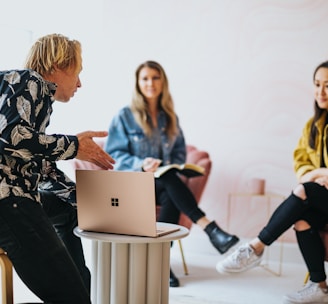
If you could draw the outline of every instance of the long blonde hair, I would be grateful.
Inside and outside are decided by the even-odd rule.
[[[162,66],[158,63],[154,61],[146,61],[138,66],[135,73],[135,86],[132,99],[131,108],[134,115],[137,121],[144,131],[147,136],[151,135],[152,131],[152,126],[147,114],[148,112],[147,102],[142,94],[138,84],[139,74],[142,68],[146,67],[157,70],[160,74],[160,76],[163,81],[163,89],[160,95],[158,104],[159,108],[163,110],[166,116],[167,120],[167,126],[165,131],[170,139],[174,137],[178,133],[176,115],[174,109],[174,104],[171,95],[169,91],[169,86],[167,77],[165,72]]]
[[[82,65],[81,52],[81,44],[76,40],[71,40],[67,37],[60,34],[51,34],[40,38],[34,43],[30,50],[25,63],[25,68],[31,69],[37,72],[43,76],[51,74],[55,68],[63,70],[67,70],[71,69],[76,70],[81,69]]]

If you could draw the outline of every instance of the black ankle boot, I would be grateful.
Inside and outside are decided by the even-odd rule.
[[[170,267],[170,277],[169,284],[170,282],[170,287],[179,287],[180,285],[178,278],[177,278],[171,269]]]
[[[229,234],[221,229],[214,221],[212,222],[206,226],[205,231],[208,235],[213,246],[222,254],[226,252],[240,240],[237,236]]]

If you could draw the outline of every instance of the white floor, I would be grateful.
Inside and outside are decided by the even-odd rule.
[[[277,243],[266,252],[266,257],[263,264],[266,268],[260,267],[241,274],[223,275],[216,272],[215,265],[223,256],[219,255],[211,245],[205,234],[194,227],[189,237],[183,240],[183,246],[189,270],[189,275],[185,276],[183,270],[180,254],[178,250],[178,246],[172,247],[171,266],[175,273],[180,279],[181,287],[177,288],[170,288],[170,304],[195,304],[193,303],[212,304],[216,303],[225,304],[273,304],[282,303],[282,298],[284,294],[296,290],[302,287],[306,272],[306,270],[296,244],[285,244],[281,247],[281,243]],[[282,248],[282,252],[283,262],[280,269],[279,261]],[[278,273],[281,269],[281,276],[272,273]],[[268,259],[269,254],[270,262]]]
[[[306,272],[306,270],[299,252],[295,244],[283,244],[283,255],[282,274],[279,276],[273,274],[262,267],[259,267],[246,273],[233,275],[222,275],[216,272],[215,267],[217,261],[224,257],[217,253],[210,243],[206,234],[196,227],[193,227],[189,236],[182,240],[185,256],[189,270],[189,275],[184,275],[178,244],[174,244],[171,250],[171,265],[173,270],[180,280],[181,286],[177,288],[170,288],[170,304],[234,304],[238,303],[243,304],[274,304],[281,303],[282,296],[286,293],[299,289],[302,285]],[[33,301],[37,302],[38,300],[21,282],[15,274],[14,279],[14,293],[15,303]],[[270,254],[270,262],[268,266],[275,272],[279,272],[279,264],[278,262],[280,254],[280,242],[271,247],[268,253]],[[89,263],[90,259],[90,245],[87,240],[84,244],[87,262]]]

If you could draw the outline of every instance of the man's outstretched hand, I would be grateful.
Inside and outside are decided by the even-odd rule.
[[[106,137],[109,133],[105,131],[86,131],[80,133],[76,135],[79,141],[79,145],[77,153],[76,158],[85,161],[89,161],[106,170],[112,169],[115,162],[113,158],[100,147],[93,139],[93,137]]]

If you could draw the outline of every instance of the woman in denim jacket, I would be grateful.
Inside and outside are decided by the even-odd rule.
[[[159,165],[166,165],[174,163],[183,164],[186,159],[186,146],[184,136],[179,124],[178,118],[174,111],[173,101],[169,91],[168,80],[164,70],[158,62],[148,61],[139,66],[136,71],[136,77],[135,88],[131,106],[124,107],[113,119],[109,128],[109,136],[104,149],[116,160],[115,170],[143,171],[154,172]],[[193,194],[174,171],[170,171],[155,180],[156,204],[162,205],[158,221],[178,224],[180,212],[185,213],[192,221],[200,226],[208,235],[213,246],[222,254],[238,242],[238,238],[223,231],[214,221],[210,221],[198,206]],[[179,287],[179,281],[170,270],[170,287]]]

